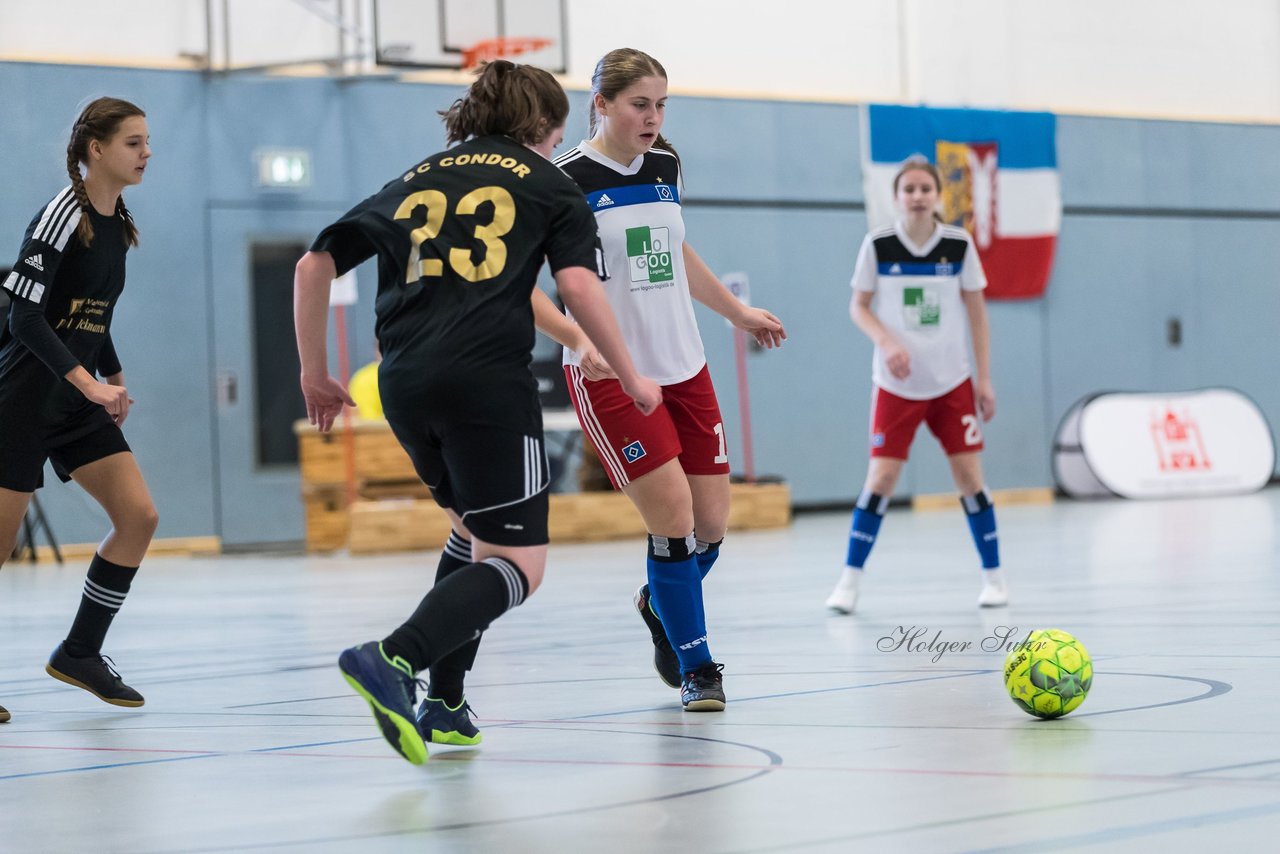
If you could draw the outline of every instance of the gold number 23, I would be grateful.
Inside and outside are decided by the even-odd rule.
[[[516,213],[514,200],[507,190],[498,186],[487,186],[470,191],[458,201],[455,211],[456,215],[473,215],[485,201],[493,204],[493,217],[491,223],[475,226],[474,236],[485,244],[485,258],[479,265],[472,262],[470,249],[451,247],[448,253],[450,267],[460,276],[470,282],[477,282],[497,277],[506,266],[508,251],[501,237],[509,232],[515,223]],[[426,222],[411,232],[411,249],[406,267],[406,284],[421,278],[443,276],[444,264],[441,258],[421,258],[421,245],[439,236],[447,213],[448,200],[442,191],[431,189],[414,193],[404,199],[394,215],[397,220],[409,219],[419,207],[426,208]]]

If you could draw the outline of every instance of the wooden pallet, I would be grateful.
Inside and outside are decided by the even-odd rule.
[[[447,515],[430,499],[359,500],[351,509],[348,549],[354,554],[417,550],[442,548],[449,535],[450,527]],[[600,541],[644,536],[646,532],[642,519],[628,498],[617,492],[551,494],[548,523],[551,543]],[[729,526],[731,530],[784,527],[791,518],[789,486],[781,483],[757,484],[731,484],[731,508]]]
[[[447,515],[434,503],[386,422],[353,420],[349,440],[339,424],[330,434],[322,434],[303,420],[294,424],[300,445],[300,464],[306,523],[306,544],[309,551],[332,551],[346,547],[356,554],[441,548],[451,531]],[[644,536],[645,528],[638,512],[625,496],[615,491],[550,495],[549,535],[552,542],[585,542]],[[729,523],[731,530],[787,526],[791,517],[789,488],[782,483],[731,484],[732,503]],[[349,506],[346,490],[348,441],[351,448],[357,500]]]
[[[347,547],[351,528],[350,511],[347,489],[344,484],[303,484],[302,496],[304,506],[306,549],[311,552],[329,552]],[[383,501],[426,500],[430,504],[430,491],[419,479],[410,481],[373,481],[357,484],[357,504],[369,504]]]
[[[353,473],[357,482],[392,482],[415,481],[419,479],[408,456],[385,421],[368,421],[354,419],[351,426],[353,455]],[[310,486],[345,484],[347,478],[346,449],[347,440],[341,422],[328,434],[321,433],[305,421],[298,421],[294,427],[299,443],[300,469],[303,484]]]
[[[1017,504],[1051,504],[1055,501],[1054,491],[1049,488],[1023,488],[1017,489],[991,490],[992,504],[1007,506]],[[912,498],[912,509],[916,511],[951,510],[959,506],[960,497],[958,492],[935,494],[917,495]]]

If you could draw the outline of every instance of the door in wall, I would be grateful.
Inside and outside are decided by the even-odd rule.
[[[211,256],[210,293],[215,394],[215,462],[219,534],[225,547],[239,548],[304,541],[304,526],[294,422],[306,416],[300,388],[292,309],[293,267],[322,228],[342,215],[339,209],[212,208],[209,219]],[[331,323],[329,353],[337,352]]]

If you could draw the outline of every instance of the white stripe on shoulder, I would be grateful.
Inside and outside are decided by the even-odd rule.
[[[971,242],[972,238],[968,231],[964,228],[944,223],[942,229],[943,236],[960,239]]]
[[[56,233],[54,239],[47,241],[60,252],[64,250],[71,236],[75,233],[82,214],[81,209],[77,203],[67,214],[65,222]]]
[[[554,164],[559,165],[565,162],[584,156],[580,146],[576,146],[553,160]]]
[[[654,147],[650,148],[648,153],[668,156],[674,160],[677,160],[675,153],[665,149]]]
[[[897,229],[892,225],[884,226],[873,230],[868,233],[869,238],[874,239],[895,234]]]
[[[45,206],[40,219],[33,233],[33,238],[49,242],[48,236],[52,233],[56,222],[61,219],[68,206],[76,204],[73,186],[69,185],[61,191]]]

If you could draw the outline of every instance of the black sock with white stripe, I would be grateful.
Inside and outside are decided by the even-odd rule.
[[[480,642],[479,638],[464,644],[431,664],[428,697],[442,700],[451,708],[455,708],[463,701],[465,675],[474,664]],[[444,547],[438,566],[435,581],[436,585],[459,570],[471,564],[471,542],[453,529]]]
[[[470,564],[454,572],[431,589],[409,619],[382,642],[387,657],[400,656],[407,660],[416,672],[430,667],[433,662],[479,637],[496,618],[525,600],[529,587],[526,575],[513,563],[500,557],[490,557],[481,562]]]
[[[122,566],[109,562],[96,553],[89,568],[79,609],[64,644],[65,652],[74,657],[88,657],[100,654],[105,637],[114,617],[122,606],[138,568]]]

